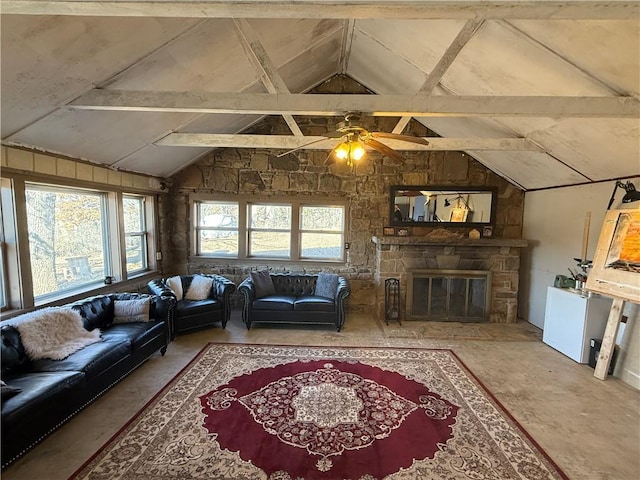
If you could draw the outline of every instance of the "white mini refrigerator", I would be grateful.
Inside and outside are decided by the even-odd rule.
[[[582,296],[580,292],[573,289],[562,289],[554,287],[548,287],[543,334],[543,342],[569,357],[578,363],[585,364],[589,362],[590,341],[592,338],[602,340],[612,302],[611,298],[598,295]]]

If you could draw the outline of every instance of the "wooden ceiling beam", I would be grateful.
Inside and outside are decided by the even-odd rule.
[[[627,19],[637,17],[640,10],[639,2],[635,0],[610,0],[606,1],[592,0],[550,1],[495,0],[490,2],[481,2],[470,0],[416,0],[392,1],[371,0],[358,2],[307,0],[238,2],[232,1],[187,1],[173,0],[161,1],[65,0],[57,1],[35,0],[2,0],[1,14],[133,17],[208,18],[323,18],[346,19]]]
[[[218,148],[284,149],[331,150],[337,145],[339,139],[331,139],[321,136],[310,136],[300,137],[289,135],[217,134],[184,133],[172,133],[155,142],[155,145]],[[506,151],[542,151],[538,145],[526,139],[520,138],[455,138],[425,137],[430,145],[424,145],[390,139],[380,139],[385,144],[396,150],[403,151],[460,151],[483,150]]]
[[[125,90],[94,89],[65,105],[69,108],[95,110],[251,114],[274,115],[341,116],[352,111],[374,116],[451,117],[513,117],[640,118],[640,100],[626,96],[587,97],[517,96],[429,96],[417,94],[409,95],[323,94],[280,94],[244,93],[132,91]]]

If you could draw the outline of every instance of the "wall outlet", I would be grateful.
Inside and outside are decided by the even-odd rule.
[[[345,250],[349,250],[350,248],[350,242],[345,242],[344,246]]]
[[[159,250],[157,253],[156,251],[156,261],[161,261],[162,259],[162,254]]]

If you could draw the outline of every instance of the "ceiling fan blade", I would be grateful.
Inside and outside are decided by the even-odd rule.
[[[391,158],[402,161],[405,161],[405,158],[400,154],[394,150],[378,141],[370,137],[361,139],[364,144]]]
[[[387,138],[402,141],[425,145],[429,145],[429,143],[425,138],[420,137],[382,132],[371,132],[370,135],[375,138]]]
[[[338,131],[332,131],[324,134],[322,135],[328,138],[340,138],[346,135],[345,134],[345,133]]]
[[[299,150],[307,146],[317,143],[325,141],[325,139],[318,139],[299,146],[293,149],[287,151],[276,156],[279,158]]]
[[[334,154],[334,150],[332,149],[326,159],[324,163],[325,166],[329,166],[334,164],[336,163],[336,159]]]

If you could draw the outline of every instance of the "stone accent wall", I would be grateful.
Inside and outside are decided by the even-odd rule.
[[[383,226],[388,225],[389,191],[391,185],[440,185],[486,187],[497,187],[499,193],[494,238],[521,238],[524,193],[487,169],[467,154],[459,152],[403,152],[407,161],[401,162],[370,151],[365,160],[352,171],[343,164],[324,166],[328,151],[301,150],[278,158],[279,151],[229,148],[215,150],[169,179],[171,185],[161,224],[161,230],[169,235],[164,235],[162,251],[171,253],[165,256],[166,273],[209,272],[222,274],[239,284],[251,269],[267,267],[275,271],[312,271],[329,270],[345,275],[351,282],[352,294],[347,302],[349,310],[372,311],[376,309],[376,259],[375,246],[371,241],[372,236],[381,235]],[[324,264],[295,264],[284,262],[255,263],[191,257],[189,231],[191,223],[188,197],[190,193],[226,195],[231,199],[237,196],[253,195],[260,200],[275,196],[309,197],[332,197],[348,200],[349,229],[345,240],[351,244],[346,264],[331,266]],[[295,117],[305,135],[318,135],[335,129],[337,120],[332,117]],[[346,76],[338,76],[318,87],[314,93],[363,93],[363,87]],[[252,128],[252,133],[269,134],[291,134],[282,117],[267,117]],[[398,121],[395,117],[364,117],[363,121],[372,129],[390,132]],[[411,121],[403,133],[425,136],[435,136],[421,124]],[[413,229],[416,235],[428,234],[431,228]],[[468,233],[468,229],[456,228],[458,232]]]

